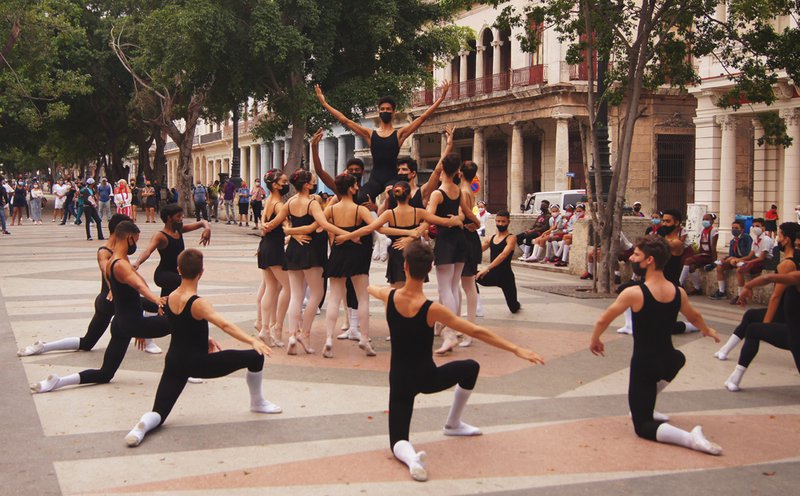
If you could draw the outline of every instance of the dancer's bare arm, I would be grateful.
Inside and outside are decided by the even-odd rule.
[[[446,227],[463,227],[463,222],[459,216],[448,216],[447,218],[441,217],[431,213],[424,209],[416,208],[416,214],[418,219],[421,219],[429,224],[434,224]]]
[[[767,311],[763,320],[763,323],[772,323],[776,314],[786,288],[785,284],[776,284],[770,297],[768,304]],[[786,259],[779,264],[776,271],[779,274],[787,274],[795,270],[796,266],[791,259]]]
[[[184,233],[193,231],[199,229],[205,229],[201,235],[199,244],[206,246],[210,243],[211,235],[211,227],[209,222],[205,220],[201,220],[196,222],[184,225],[182,232]]]
[[[165,235],[161,231],[154,233],[147,247],[138,257],[136,261],[132,264],[134,269],[138,269],[152,254],[157,249],[164,249],[167,245],[167,240]]]
[[[449,90],[450,85],[449,81],[445,80],[442,85],[442,92],[440,96],[425,112],[415,119],[409,124],[405,126],[398,131],[398,141],[401,147],[403,142],[419,128],[423,124],[425,120],[429,118],[441,104],[444,100]]]
[[[341,112],[333,107],[327,102],[319,85],[315,85],[315,91],[318,99],[324,108],[343,125],[355,133],[361,136],[370,144],[371,131],[367,128],[355,122],[348,118]]]
[[[120,263],[115,263],[112,268],[116,280],[130,286],[136,290],[146,299],[158,305],[160,312],[166,300],[166,297],[161,297],[152,292],[147,284],[144,280],[134,269],[131,264],[124,260],[121,260]]]
[[[229,322],[214,310],[212,305],[203,298],[197,298],[193,304],[191,310],[192,317],[198,320],[205,320],[219,328],[232,337],[244,343],[249,344],[257,353],[270,357],[272,350],[257,337],[250,336],[234,324]]]
[[[681,294],[681,305],[680,312],[694,325],[699,329],[704,336],[713,338],[716,343],[720,342],[720,338],[718,336],[716,331],[707,325],[702,315],[692,306],[686,293],[683,288],[678,288]]]
[[[479,279],[483,278],[488,272],[498,266],[507,258],[512,255],[516,245],[516,238],[514,234],[506,236],[506,246],[503,252],[500,253],[487,267],[476,274],[476,278]],[[485,240],[483,243],[482,251],[488,248],[490,240]]]
[[[441,155],[439,160],[432,174],[429,176],[428,181],[420,187],[422,191],[423,204],[428,201],[432,192],[438,188],[443,167],[443,160],[446,155],[452,153],[454,145],[454,136],[455,126],[451,125],[445,129],[445,133],[447,141],[445,149]]]
[[[752,289],[772,283],[789,285],[800,286],[800,271],[793,271],[786,274],[765,274],[746,282],[740,293],[738,301],[740,305],[745,305],[752,296]]]
[[[262,233],[265,234],[272,231],[278,227],[282,224],[289,214],[289,206],[290,200],[283,204],[277,212],[275,217],[267,223],[262,224]]]
[[[373,297],[380,300],[385,304],[387,303],[389,295],[392,289],[391,287],[381,287],[377,286],[369,285],[367,289],[369,294]]]
[[[604,356],[604,345],[600,338],[612,321],[622,314],[627,308],[640,309],[643,304],[643,296],[641,288],[634,286],[624,290],[617,298],[600,316],[596,322],[591,339],[590,348],[591,352],[595,355]]]
[[[531,350],[523,348],[504,338],[492,331],[461,318],[457,316],[441,304],[437,303],[432,303],[429,309],[427,318],[428,324],[432,326],[434,322],[439,322],[449,328],[485,342],[491,345],[504,350],[509,351],[521,358],[536,364],[544,364],[543,358]]]
[[[319,155],[318,145],[322,138],[324,133],[323,129],[319,128],[312,137],[311,142],[312,161],[314,168],[314,172],[320,181],[333,191],[336,191],[334,178],[327,172],[323,168]]]

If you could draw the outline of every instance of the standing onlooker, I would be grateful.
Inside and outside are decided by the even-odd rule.
[[[2,177],[0,177],[0,225],[2,228],[2,234],[11,234],[7,229],[6,224],[5,207],[9,204],[9,200],[8,193],[5,186],[4,181]]]
[[[117,208],[116,213],[125,215],[130,217],[132,213],[132,197],[130,189],[127,182],[123,179],[120,179],[115,194],[115,201]]]
[[[477,211],[476,216],[481,220],[481,225],[478,231],[479,236],[485,236],[486,228],[486,220],[489,218],[490,214],[486,208],[485,202],[481,200],[477,202]],[[516,240],[515,236],[513,239]]]
[[[195,204],[195,209],[196,219],[199,223],[201,216],[208,222],[209,218],[207,208],[208,193],[206,189],[202,184],[202,182],[198,180],[193,192],[193,197]]]
[[[764,229],[766,235],[772,238],[776,237],[777,231],[777,223],[779,216],[777,210],[777,205],[772,204],[769,210],[765,214],[765,222]]]
[[[106,221],[110,220],[111,214],[111,210],[110,205],[111,203],[112,189],[105,177],[103,177],[100,184],[97,188],[99,204],[99,218]]]
[[[243,224],[241,223],[244,221],[246,226],[249,226],[248,215],[249,209],[250,195],[250,191],[246,184],[243,181],[241,187],[237,190],[238,200],[239,220],[239,224],[240,228]]]
[[[21,225],[21,218],[27,207],[27,191],[22,180],[18,180],[14,190],[14,194],[12,199],[14,208],[11,225],[14,225],[14,219],[17,219],[17,226]]]
[[[223,189],[223,197],[225,209],[227,224],[233,224],[235,217],[233,206],[233,201],[235,196],[236,190],[235,186],[232,181],[229,180],[225,182]]]
[[[53,188],[53,192],[55,196],[54,206],[54,210],[52,222],[56,222],[56,219],[60,217],[60,214],[63,214],[65,199],[68,188],[64,183],[64,179],[59,179],[57,183]]]
[[[645,215],[642,211],[641,212],[642,206],[641,202],[637,201],[633,203],[633,216],[640,217],[645,217]]]
[[[86,219],[85,227],[87,236],[87,240],[92,240],[90,229],[91,228],[90,223],[93,221],[96,225],[98,237],[99,241],[105,239],[102,230],[102,223],[97,212],[97,199],[95,191],[93,190],[95,181],[90,176],[86,181],[85,187],[81,189],[80,194],[81,198],[83,201],[83,209]]]
[[[76,191],[74,184],[70,181],[66,181],[64,185],[65,193],[63,206],[64,206],[62,221],[59,225],[65,225],[70,216],[75,217],[76,215],[74,204],[74,199]]]
[[[142,205],[145,209],[146,215],[146,223],[155,223],[155,191],[151,184],[152,183],[148,180],[145,186],[141,191]]]
[[[219,198],[219,194],[220,190],[219,185],[219,181],[215,180],[212,185],[208,186],[208,213],[210,219],[213,215],[215,222],[218,222]]]
[[[178,203],[179,197],[178,190],[174,187],[170,189],[170,202],[173,203]]]
[[[33,187],[30,192],[30,207],[32,215],[32,221],[36,224],[42,225],[42,209],[44,198],[44,193],[38,182],[34,182]]]
[[[84,182],[80,181],[76,183],[75,205],[75,225],[81,225],[82,223],[83,212],[84,202],[84,198],[80,194],[81,189],[84,187]]]
[[[129,184],[130,191],[131,195],[131,209],[132,211],[131,218],[135,224],[137,221],[137,211],[140,204],[140,188],[137,187],[136,179],[131,177]]]
[[[252,210],[255,227],[254,225],[253,229],[258,229],[263,205],[262,202],[266,195],[265,190],[261,187],[261,183],[259,179],[255,179],[253,190],[250,195],[250,202]]]

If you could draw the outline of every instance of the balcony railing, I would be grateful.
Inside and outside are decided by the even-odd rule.
[[[494,92],[506,91],[513,87],[521,87],[546,83],[546,65],[535,65],[483,77],[460,82],[452,85],[444,101],[449,102],[490,94]],[[433,89],[419,90],[412,95],[412,105],[416,107],[430,105],[441,96],[441,87]]]

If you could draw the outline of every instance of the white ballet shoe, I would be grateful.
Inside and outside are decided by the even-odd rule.
[[[136,447],[140,445],[145,435],[145,430],[146,426],[143,422],[139,422],[124,438],[126,443],[128,447]]]
[[[443,431],[444,435],[449,436],[474,436],[483,435],[480,429],[474,426],[465,423],[461,421],[459,426],[454,428],[446,425],[444,426]]]
[[[716,352],[712,355],[716,358],[721,361],[726,361],[728,358],[727,354],[722,352],[721,350]]]
[[[453,351],[454,348],[458,343],[457,339],[454,337],[450,338],[445,338],[440,348],[439,348],[433,352],[438,356],[443,356],[448,354]]]
[[[469,347],[472,345],[473,341],[471,337],[466,337],[457,345],[460,347]]]
[[[725,387],[728,391],[733,392],[738,392],[741,390],[740,386],[729,379],[724,382]]]
[[[632,329],[626,326],[624,326],[622,327],[617,329],[616,331],[617,333],[622,334],[632,335],[633,333]]]
[[[435,322],[434,327],[434,336],[440,336],[443,328],[444,328],[444,325],[438,322]]]
[[[360,340],[358,345],[360,349],[364,350],[366,352],[366,356],[371,357],[373,357],[377,355],[370,343],[368,339],[364,339]]]
[[[353,341],[360,341],[362,336],[360,331],[356,328],[351,328],[337,336],[337,340],[338,339],[344,340],[345,339]]]
[[[32,345],[27,346],[23,349],[17,351],[17,356],[20,357],[38,355],[44,353],[44,342],[37,341]]]
[[[200,384],[204,382],[202,378],[190,377],[187,380],[188,383],[196,384]]]
[[[424,462],[427,455],[425,451],[421,451],[416,454],[416,460],[412,462],[409,466],[409,471],[412,478],[417,481],[424,482],[428,480],[427,471]]]
[[[295,336],[291,335],[288,340],[287,347],[287,354],[290,355],[297,355],[297,340]]]
[[[691,448],[694,450],[704,452],[713,455],[722,455],[723,450],[720,446],[707,439],[703,434],[701,426],[698,425],[693,428],[691,432]]]
[[[311,346],[311,342],[310,335],[308,336],[298,335],[296,339],[303,349],[306,354],[314,354],[315,350]]]
[[[31,391],[34,393],[44,393],[52,391],[59,382],[60,378],[57,374],[50,374],[45,380],[35,383],[31,387]]]
[[[327,338],[323,349],[323,353],[322,354],[324,358],[333,358],[332,347],[332,340],[331,338]]]
[[[160,354],[163,352],[161,348],[153,341],[149,341],[145,347],[144,351],[150,354]]]
[[[282,408],[279,406],[274,404],[267,400],[263,400],[256,404],[251,404],[250,409],[251,412],[260,413],[271,414],[275,414],[282,413]]]

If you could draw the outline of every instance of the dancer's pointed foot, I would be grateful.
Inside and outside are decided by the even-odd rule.
[[[287,345],[287,354],[290,355],[297,355],[297,340],[294,334],[289,337]]]
[[[359,348],[365,351],[366,352],[366,356],[371,357],[377,356],[376,355],[376,353],[372,347],[368,339],[367,338],[363,338],[359,341],[359,345],[358,343]]]
[[[297,341],[302,347],[306,354],[314,354],[315,350],[311,346],[311,341],[310,334],[306,335],[301,333],[297,337]]]
[[[44,351],[44,346],[45,342],[37,341],[32,345],[26,346],[25,348],[17,351],[17,356],[21,357],[26,356],[30,356],[42,354]]]
[[[145,426],[144,422],[139,422],[125,437],[125,441],[128,447],[137,447],[142,441],[145,435],[146,426]]]
[[[269,401],[264,399],[257,403],[251,405],[250,410],[256,413],[277,414],[282,412],[282,408]]]
[[[452,427],[445,425],[443,429],[444,435],[449,436],[474,436],[483,435],[480,429],[474,426],[461,422],[458,426]]]
[[[457,338],[453,337],[449,337],[445,338],[440,348],[439,348],[433,352],[439,356],[443,356],[453,351],[454,347],[458,344]]]
[[[466,337],[460,341],[458,345],[460,347],[467,347],[471,346],[473,341],[471,337]]]
[[[693,428],[691,432],[691,448],[695,450],[707,453],[713,455],[722,455],[723,450],[720,446],[707,439],[703,434],[701,426],[698,425]]]
[[[427,472],[424,461],[427,455],[425,451],[419,451],[416,456],[416,460],[409,464],[409,471],[411,476],[414,480],[422,482],[427,481]]]
[[[34,393],[44,393],[52,391],[59,383],[60,377],[56,374],[50,374],[45,380],[35,383],[31,387],[31,391]]]
[[[272,325],[269,330],[269,334],[270,338],[273,343],[273,346],[281,348],[285,346],[284,342],[282,340],[282,328],[280,328],[276,325]]]
[[[323,351],[323,357],[326,358],[333,358],[332,347],[332,340],[329,336],[326,340]]]

